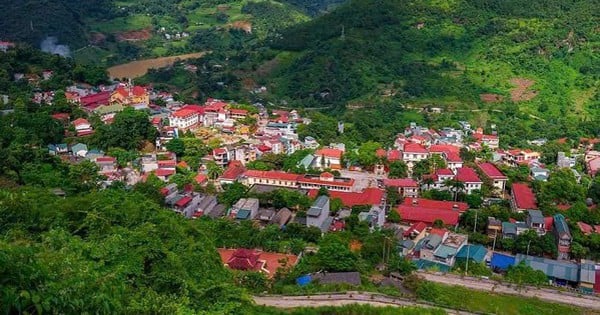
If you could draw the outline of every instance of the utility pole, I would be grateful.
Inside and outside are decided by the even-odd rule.
[[[342,26],[341,35],[341,39],[344,40],[345,38],[345,29],[344,25],[340,25]]]
[[[466,262],[465,275],[468,275],[468,269],[470,253],[470,247],[468,243],[468,233],[467,235],[466,241],[467,251],[467,257]]]
[[[493,247],[492,251],[496,250],[495,249],[495,246],[497,238],[497,230],[495,230],[495,234],[493,243]]]
[[[526,256],[529,256],[529,252],[531,240],[529,240],[527,247]]]

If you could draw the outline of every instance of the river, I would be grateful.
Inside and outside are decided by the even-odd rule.
[[[118,65],[108,68],[109,77],[117,79],[124,78],[136,78],[145,75],[149,69],[156,68],[161,68],[169,66],[173,64],[177,61],[195,58],[199,58],[205,54],[205,52],[198,52],[200,53],[195,53],[149,59],[135,61]]]

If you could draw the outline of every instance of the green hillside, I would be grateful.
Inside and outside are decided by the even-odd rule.
[[[600,22],[600,0],[563,1],[553,0],[514,1],[496,0],[411,1],[407,0],[354,0],[329,14],[289,29],[271,47],[284,53],[275,59],[279,66],[262,79],[267,82],[273,95],[303,107],[359,108],[385,100],[400,103],[408,107],[440,107],[446,110],[475,110],[479,109],[521,113],[537,119],[554,119],[558,117],[573,117],[584,121],[600,116],[599,86],[600,82],[600,34],[597,29]]]

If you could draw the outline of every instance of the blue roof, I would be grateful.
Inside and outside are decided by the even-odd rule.
[[[513,256],[508,255],[494,252],[492,256],[490,264],[492,268],[497,268],[503,270],[507,270],[509,266],[511,266],[515,264],[515,257]]]
[[[458,253],[456,257],[457,258],[462,259],[466,259],[468,254],[468,258],[469,258],[476,262],[483,262],[487,253],[487,249],[484,246],[471,244],[472,245],[467,245],[462,247]]]
[[[557,214],[555,215],[554,216],[554,226],[556,230],[559,234],[565,233],[570,235],[570,231],[565,219],[565,217],[561,214]]]
[[[298,277],[296,280],[297,285],[302,286],[304,286],[308,284],[312,281],[311,275],[305,275]]]
[[[242,209],[243,210],[239,210],[236,216],[236,219],[241,219],[246,220],[244,219],[249,219],[251,212],[252,211],[248,210]]]

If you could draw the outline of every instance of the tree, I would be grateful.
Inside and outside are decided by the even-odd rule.
[[[535,270],[523,262],[522,261],[519,265],[509,266],[508,271],[507,269],[506,279],[512,282],[516,283],[520,285],[542,285],[548,283],[548,278],[543,272],[539,270]]]
[[[552,172],[547,182],[542,183],[540,200],[551,201],[559,203],[574,203],[578,201],[583,201],[586,195],[585,188],[578,184],[572,170],[568,168],[562,168]]]
[[[207,169],[207,174],[210,179],[215,180],[223,173],[223,169],[214,162],[213,161],[211,161],[206,164]]]
[[[386,198],[388,203],[392,208],[403,201],[403,196],[401,196],[399,192],[397,187],[387,187],[386,190]]]
[[[401,218],[398,212],[394,210],[393,210],[389,212],[387,219],[388,222],[395,223],[399,223],[401,222]]]
[[[360,145],[358,149],[358,161],[360,165],[366,168],[370,168],[374,166],[378,162],[378,158],[376,154],[376,151],[381,148],[381,144],[372,141],[368,141]]]
[[[391,178],[404,178],[408,177],[408,167],[405,162],[401,161],[392,161],[389,165],[389,170],[388,177]]]
[[[443,228],[444,226],[444,222],[440,219],[435,219],[433,223],[433,227],[438,228]]]
[[[149,141],[153,143],[157,135],[157,131],[148,119],[148,114],[142,111],[138,111],[131,107],[127,107],[123,111],[116,114],[113,124],[98,126],[94,135],[93,142],[104,149],[112,147],[119,147],[128,150],[138,149],[142,145],[144,141]]]
[[[465,188],[464,183],[458,180],[454,179],[449,179],[444,182],[444,186],[448,188],[452,192],[454,197],[454,201],[458,200],[457,199],[458,193],[464,189]]]
[[[224,204],[228,206],[232,206],[240,199],[246,197],[247,187],[242,184],[238,182],[234,182],[233,184],[228,185],[224,187],[224,192],[218,195],[219,202]]]
[[[183,156],[186,150],[184,141],[179,138],[172,138],[166,145],[166,149],[171,152],[175,153],[178,156]]]
[[[340,238],[334,235],[331,236],[327,235],[320,244],[320,246],[315,258],[320,269],[333,272],[354,271],[356,270],[356,262],[357,258],[355,254],[350,251],[348,244],[343,242]]]
[[[325,187],[320,187],[318,191],[317,196],[328,196],[330,195],[328,189]]]

